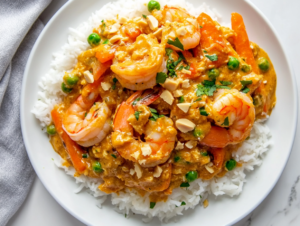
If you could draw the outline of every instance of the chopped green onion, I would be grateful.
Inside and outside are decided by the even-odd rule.
[[[82,154],[82,158],[88,158],[88,154],[84,153],[86,154]]]
[[[104,44],[108,44],[109,43],[109,39],[107,39],[102,43]]]
[[[233,82],[225,81],[220,81],[221,84],[225,86],[231,85],[232,83]]]
[[[100,162],[96,161],[97,162],[93,162],[92,167],[94,172],[99,173],[103,172],[102,166],[101,166]]]
[[[180,187],[189,187],[191,185],[187,182],[182,182],[184,183],[181,183]]]
[[[246,87],[240,91],[244,92],[242,93],[247,93],[251,90],[247,87]]]
[[[143,18],[145,18],[146,20],[147,16],[143,14],[142,14]]]
[[[183,206],[187,204],[183,201],[182,200],[181,206]]]
[[[184,96],[180,96],[178,99],[179,104],[180,103],[183,103],[185,101]]]
[[[208,153],[206,152],[201,152],[201,155],[204,156],[208,156]]]
[[[244,88],[247,84],[248,85],[252,84],[252,80],[243,80],[239,82],[243,85]]]
[[[205,107],[202,107],[198,110],[200,110],[200,115],[206,116],[210,115],[206,112]]]
[[[150,202],[150,209],[153,209],[155,207],[156,203],[157,202]]]
[[[180,159],[180,157],[179,156],[175,156],[174,158],[174,162],[178,162]]]
[[[116,159],[117,158],[115,154],[111,154],[112,157]]]

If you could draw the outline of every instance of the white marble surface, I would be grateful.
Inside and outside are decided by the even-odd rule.
[[[276,186],[266,199],[248,216],[234,226],[248,226],[252,225],[267,226],[286,226],[284,225],[296,226],[300,226],[300,166],[299,162],[300,158],[300,131],[298,130],[293,149],[290,158],[282,175]],[[10,221],[7,226],[33,225],[54,226],[82,226],[83,224],[74,218],[57,203],[46,190],[37,177],[30,192],[26,200],[20,209]],[[269,19],[279,34],[280,38],[283,42],[290,59],[293,63],[296,76],[300,74],[300,28],[299,30],[300,15],[299,11],[300,7],[300,0],[252,0],[258,7]],[[51,17],[67,0],[54,0],[39,19],[46,23]],[[281,109],[286,112],[288,118],[288,109]],[[297,84],[300,88],[300,79],[298,79]],[[300,125],[300,121],[298,121],[298,128]]]

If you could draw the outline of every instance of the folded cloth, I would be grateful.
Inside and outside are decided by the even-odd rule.
[[[37,38],[44,26],[42,22],[37,19],[42,11],[48,6],[51,0],[0,0],[0,226],[4,226],[19,208],[25,199],[28,193],[35,176],[33,169],[29,161],[23,142],[20,124],[20,97],[22,80],[25,66],[31,50]]]

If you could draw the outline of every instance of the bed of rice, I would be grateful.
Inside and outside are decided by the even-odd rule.
[[[243,163],[242,167],[238,167],[227,173],[224,177],[206,181],[199,179],[191,183],[189,188],[179,188],[175,189],[166,202],[161,202],[157,203],[154,209],[149,209],[149,200],[148,196],[142,197],[132,191],[127,193],[114,194],[110,195],[112,204],[116,206],[116,210],[121,213],[128,215],[132,212],[136,214],[141,214],[147,216],[143,221],[147,221],[154,217],[158,217],[161,221],[165,221],[177,215],[182,215],[183,211],[202,203],[209,195],[214,196],[224,195],[233,196],[239,195],[242,191],[246,176],[245,172],[254,170],[254,166],[259,166],[262,162],[265,152],[271,147],[271,133],[267,126],[262,122],[255,122],[253,129],[250,136],[233,156],[238,161]],[[118,15],[133,18],[145,14],[149,14],[146,5],[148,0],[120,0],[115,2],[109,3],[91,15],[87,22],[82,23],[76,28],[69,28],[69,34],[67,42],[59,52],[54,53],[50,71],[42,77],[39,83],[40,89],[37,101],[32,112],[39,121],[43,128],[51,122],[50,113],[55,104],[60,103],[64,94],[61,90],[61,85],[65,71],[71,71],[77,62],[77,57],[81,52],[86,50],[90,47],[86,40],[89,34],[92,33],[93,28],[99,26],[101,20],[112,19]],[[187,9],[192,15],[197,16],[202,12],[209,14],[213,19],[219,21],[222,25],[221,16],[215,9],[211,9],[204,3],[197,8],[184,0],[160,0],[161,7],[167,4],[174,5],[178,5]],[[81,175],[80,177],[74,177],[79,186],[75,192],[80,192],[84,188],[88,188],[88,192],[99,200],[99,207],[103,203],[108,195],[97,188],[101,181]],[[73,177],[75,170],[71,167],[67,168],[62,166],[62,160],[58,155],[54,162],[59,167],[64,169],[68,175]],[[183,201],[187,204],[180,206]]]

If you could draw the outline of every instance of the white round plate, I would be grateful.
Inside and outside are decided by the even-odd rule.
[[[293,143],[297,121],[297,106],[296,83],[286,54],[272,26],[261,12],[250,2],[243,0],[208,0],[209,5],[217,9],[223,17],[223,21],[230,23],[231,12],[237,11],[244,17],[250,39],[258,44],[267,51],[274,65],[278,76],[277,91],[277,104],[270,118],[267,123],[273,134],[274,145],[268,153],[260,167],[256,167],[255,171],[247,175],[247,182],[241,195],[234,197],[211,198],[209,207],[205,209],[199,206],[192,210],[186,211],[183,216],[179,217],[179,223],[169,222],[170,226],[179,224],[192,225],[231,225],[244,217],[260,204],[273,188],[280,176],[287,162]],[[23,82],[21,100],[21,121],[23,137],[30,160],[38,176],[52,196],[72,215],[87,225],[103,225],[109,223],[113,225],[142,225],[141,216],[135,216],[128,219],[114,211],[109,198],[101,210],[96,206],[97,202],[92,196],[86,193],[74,194],[74,190],[77,186],[73,178],[69,177],[61,170],[56,167],[51,159],[56,155],[51,146],[46,135],[42,132],[38,122],[31,111],[37,99],[38,83],[43,75],[49,70],[53,52],[57,52],[66,41],[69,27],[76,27],[82,22],[87,20],[91,14],[109,1],[107,0],[91,0],[87,1],[75,0],[67,3],[54,15],[37,40],[28,60]],[[189,0],[195,5],[201,4],[204,0]],[[147,225],[160,225],[157,219]]]

